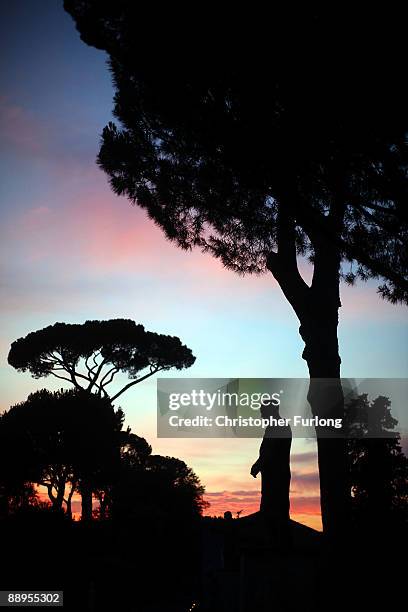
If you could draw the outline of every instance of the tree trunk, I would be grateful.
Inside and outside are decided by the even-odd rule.
[[[80,491],[82,500],[81,507],[81,521],[92,521],[92,491],[90,487],[87,483],[82,483]]]
[[[71,482],[71,488],[66,501],[66,514],[69,519],[72,520],[72,498],[75,491],[76,482]]]
[[[61,477],[62,478],[58,479],[57,486],[57,494],[54,500],[53,507],[54,510],[60,512],[62,511],[66,483],[65,478]]]
[[[309,389],[308,398],[314,416],[344,418],[344,399],[340,377],[340,360],[337,334],[338,322],[338,310],[341,305],[339,291],[339,275],[341,255],[336,245],[324,236],[324,232],[314,233],[312,227],[309,234],[314,250],[314,267],[312,283],[309,287],[299,272],[297,262],[295,220],[281,202],[278,209],[278,219],[277,236],[278,252],[268,254],[267,266],[279,284],[285,296],[297,315],[300,323],[299,332],[306,345],[302,356],[307,362],[311,381]],[[350,493],[347,484],[346,443],[338,429],[330,432],[320,427],[316,428],[323,528],[330,541],[341,541],[348,526],[348,510]],[[322,221],[335,233],[340,231],[344,212],[342,204],[335,203],[330,215]]]
[[[322,418],[344,419],[344,397],[340,377],[340,362],[337,334],[338,317],[337,310],[322,302],[311,309],[311,313],[304,318],[299,331],[305,343],[305,348],[302,356],[307,361],[310,377],[308,399],[313,415]],[[348,522],[349,514],[348,501],[349,495],[347,479],[347,456],[346,441],[341,429],[316,427],[321,503],[323,530],[332,542],[341,542],[349,527]]]

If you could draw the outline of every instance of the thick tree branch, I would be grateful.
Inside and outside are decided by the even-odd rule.
[[[88,362],[91,356],[89,354],[85,359],[84,363],[87,370],[89,376],[92,374],[96,366],[93,366],[91,367]]]
[[[71,483],[71,488],[69,493],[67,499],[64,498],[63,502],[67,505],[67,509],[70,506],[72,498],[76,488],[76,483],[74,482]]]
[[[87,388],[87,391],[91,391],[94,386],[95,386],[101,390],[101,388],[96,382],[98,378],[99,377],[104,365],[108,362],[104,358],[99,365]]]
[[[47,489],[48,495],[50,500],[52,504],[54,504],[57,498],[57,497],[53,495],[53,490],[52,492],[53,486],[53,484],[49,482],[45,481],[39,481],[39,484],[46,487]]]
[[[111,375],[111,379],[110,382],[113,380],[114,375],[118,372],[118,368],[115,367],[117,366],[114,366],[106,372],[99,382],[99,385],[102,387],[109,383],[105,383],[104,385],[104,380],[110,375]],[[112,374],[113,372],[113,376]]]
[[[328,300],[332,307],[336,310],[341,306],[339,289],[340,283],[340,275],[341,254],[338,245],[330,239],[330,234],[337,235],[341,235],[344,225],[344,219],[346,208],[342,187],[341,181],[338,187],[338,192],[331,204],[328,216],[322,219],[328,231],[322,233],[313,241],[314,253],[314,266],[312,283],[311,288],[313,293],[315,293],[318,301],[324,296],[325,303]]]
[[[72,371],[74,376],[80,378],[89,382],[90,378],[81,373],[74,369]]]
[[[132,381],[123,387],[119,392],[114,395],[111,399],[112,402],[118,398],[119,396],[131,387],[145,380],[164,368],[158,368],[142,377]]]
[[[56,372],[52,371],[49,373],[51,374],[57,378],[67,381],[71,383],[73,382],[71,378],[64,377],[56,374],[54,373]],[[73,384],[78,388],[84,388],[79,385],[80,384],[75,383]]]
[[[96,362],[97,357],[101,355],[100,351],[97,351],[96,353],[88,355],[85,360],[85,365],[88,371],[88,374],[91,375],[98,366],[99,365],[97,361]],[[89,366],[88,362],[91,357],[91,355],[94,364],[93,366]]]
[[[267,258],[266,265],[279,284],[285,296],[297,314],[298,318],[302,316],[309,291],[309,288],[299,272],[297,259],[296,244],[295,221],[289,211],[284,207],[283,203],[278,203],[277,231],[277,245],[278,249],[277,253],[271,252]]]
[[[96,367],[98,367],[98,362],[96,361],[97,357],[101,355],[100,351],[97,351],[93,356],[94,367],[93,370]]]

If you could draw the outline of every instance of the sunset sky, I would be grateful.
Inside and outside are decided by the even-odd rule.
[[[297,320],[271,276],[241,278],[223,269],[220,263],[200,252],[186,253],[169,243],[142,211],[111,193],[105,176],[95,165],[101,131],[111,117],[113,93],[104,54],[82,43],[72,21],[56,0],[26,1],[17,0],[3,8],[0,29],[0,117],[1,295],[0,370],[2,394],[0,412],[38,388],[60,388],[58,381],[32,379],[30,375],[17,373],[6,362],[11,341],[57,321],[82,322],[88,319],[131,318],[153,331],[177,335],[197,356],[196,364],[182,375],[198,377],[307,377]],[[151,379],[131,389],[121,400],[128,425],[152,444],[154,452],[181,458],[194,469],[206,487],[210,514],[244,510],[246,514],[257,509],[259,482],[249,475],[250,466],[257,456],[259,440],[172,440],[156,438],[156,381]],[[375,285],[360,285],[355,288],[343,287],[340,334],[343,376],[355,378],[374,377],[406,377],[408,369],[408,331],[406,309],[386,303],[377,296]],[[292,517],[313,526],[320,526],[315,443],[296,439],[293,449]]]

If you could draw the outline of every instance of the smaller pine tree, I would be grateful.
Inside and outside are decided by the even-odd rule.
[[[371,401],[367,394],[362,394],[349,402],[348,411],[350,437],[348,443],[349,474],[352,499],[352,510],[355,521],[359,528],[374,528],[377,533],[381,526],[385,528],[391,525],[396,528],[408,524],[408,459],[403,452],[400,443],[400,435],[395,429],[398,423],[391,413],[391,401],[382,395]]]

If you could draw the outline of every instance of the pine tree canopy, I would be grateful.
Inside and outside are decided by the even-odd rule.
[[[118,124],[110,122],[103,131],[98,163],[107,174],[114,192],[143,207],[169,238],[186,250],[196,246],[220,259],[225,266],[240,273],[262,273],[268,269],[279,276],[278,260],[296,254],[315,260],[317,253],[335,251],[341,263],[340,274],[350,284],[357,279],[377,278],[381,295],[393,302],[408,300],[407,264],[408,215],[406,210],[408,153],[407,144],[408,122],[406,84],[398,68],[398,43],[389,44],[389,34],[399,41],[398,13],[386,14],[373,8],[368,15],[356,9],[352,14],[316,9],[272,10],[267,18],[262,12],[225,19],[209,10],[199,16],[200,28],[187,9],[183,23],[177,11],[145,15],[136,3],[126,1],[66,0],[65,9],[72,15],[84,41],[107,52],[115,89],[114,114]]]

